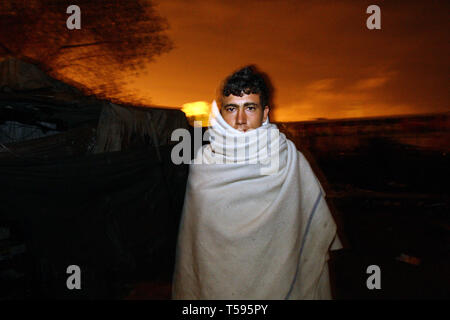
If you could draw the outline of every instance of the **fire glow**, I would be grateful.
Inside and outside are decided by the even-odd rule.
[[[182,110],[186,115],[190,124],[190,125],[194,126],[194,121],[200,121],[202,122],[202,126],[205,127],[208,125],[208,121],[209,115],[211,108],[211,104],[204,101],[198,101],[196,102],[186,103],[182,105]]]

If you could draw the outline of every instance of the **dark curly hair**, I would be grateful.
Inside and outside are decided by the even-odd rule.
[[[225,79],[223,87],[221,91],[223,96],[229,96],[230,94],[241,97],[245,94],[260,94],[260,103],[262,108],[270,104],[270,95],[271,87],[267,77],[262,73],[257,71],[255,67],[250,65],[243,68],[237,71]]]

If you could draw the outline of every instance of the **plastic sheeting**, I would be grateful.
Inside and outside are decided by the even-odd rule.
[[[184,197],[188,169],[186,165],[175,166],[170,162],[170,147],[159,147],[162,162],[158,160],[155,148],[75,157],[54,158],[49,160],[5,159],[0,162],[0,219],[19,222],[22,226],[28,251],[35,261],[34,268],[36,273],[33,277],[39,290],[47,297],[65,297],[104,298],[112,295],[111,286],[126,280],[129,275],[138,272],[147,272],[147,277],[152,278],[152,272],[171,272],[180,212]],[[79,265],[83,273],[83,290],[69,291],[66,287],[66,270],[69,265]]]

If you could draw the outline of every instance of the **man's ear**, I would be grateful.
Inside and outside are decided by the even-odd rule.
[[[268,115],[270,109],[268,105],[267,104],[264,108],[263,113],[263,121],[264,123],[267,119]]]

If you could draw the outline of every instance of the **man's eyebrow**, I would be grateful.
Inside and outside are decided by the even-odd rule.
[[[230,103],[225,105],[224,104],[223,108],[230,107],[228,106],[237,107],[239,106],[236,104]]]
[[[244,107],[247,106],[257,106],[258,104],[254,102],[246,102],[245,104],[244,102]],[[223,108],[230,107],[228,106],[235,107],[239,107],[239,105],[238,104],[230,103],[225,105],[224,104]]]

